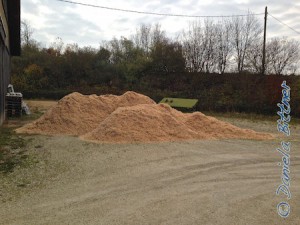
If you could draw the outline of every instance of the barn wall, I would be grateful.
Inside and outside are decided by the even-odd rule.
[[[1,126],[5,119],[5,96],[7,91],[7,87],[10,82],[10,59],[9,44],[10,46],[9,39],[8,18],[7,5],[7,1],[3,0],[1,1],[0,2],[0,19],[1,17],[0,24],[0,124]]]

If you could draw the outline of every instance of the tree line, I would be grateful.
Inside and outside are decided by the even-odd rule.
[[[212,104],[217,103],[215,98],[220,92],[226,93],[230,90],[234,93],[238,87],[231,78],[234,77],[242,83],[246,80],[251,83],[253,79],[266,79],[254,77],[262,77],[262,60],[263,30],[261,24],[254,15],[250,13],[245,17],[237,17],[216,21],[209,19],[201,22],[197,21],[191,22],[188,28],[173,38],[168,37],[166,33],[159,24],[142,24],[136,28],[136,32],[129,37],[122,37],[103,42],[97,49],[89,46],[81,47],[76,43],[65,44],[61,38],[57,38],[49,47],[44,47],[33,38],[33,31],[28,23],[22,21],[22,57],[12,57],[12,81],[16,89],[28,94],[27,97],[41,97],[58,98],[69,92],[76,90],[85,93],[119,93],[127,89],[135,90],[151,95],[158,100],[165,95],[181,97],[196,97],[204,92],[199,92],[196,87],[202,88],[209,96],[214,95]],[[299,42],[282,37],[268,39],[266,47],[266,74],[279,76],[286,75],[295,75],[298,69],[299,53]],[[249,84],[244,92],[254,92],[255,85]],[[253,104],[251,111],[256,111]],[[264,103],[268,102],[262,95]],[[232,106],[230,110],[239,109]],[[221,87],[218,82],[225,84]],[[236,98],[231,101],[239,102]],[[208,109],[213,108],[207,104]],[[235,88],[230,89],[228,85]],[[211,83],[207,82],[212,78]]]

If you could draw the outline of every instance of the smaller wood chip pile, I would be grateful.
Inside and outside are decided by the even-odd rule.
[[[259,133],[252,130],[243,129],[230,124],[205,115],[199,112],[191,113],[183,113],[164,104],[156,104],[153,100],[146,96],[133,92],[127,92],[121,96],[109,95],[104,95],[98,96],[94,95],[86,96],[76,92],[66,96],[62,99],[39,119],[16,130],[19,133],[55,135],[69,135],[80,136],[81,139],[94,142],[107,143],[159,142],[205,139],[229,139],[233,138],[246,139],[256,139],[261,140],[274,138],[271,134]]]

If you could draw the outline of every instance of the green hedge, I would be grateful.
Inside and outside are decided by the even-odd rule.
[[[146,95],[158,102],[164,97],[191,98],[200,99],[195,110],[204,111],[229,112],[238,112],[255,113],[271,115],[275,115],[278,110],[277,103],[281,102],[282,92],[281,84],[285,79],[291,88],[291,106],[292,110],[291,115],[300,117],[300,76],[287,76],[269,75],[265,76],[250,74],[226,74],[222,75],[218,74],[184,73],[173,73],[169,74],[164,74],[160,76],[146,75],[141,78],[135,85],[130,84],[130,89],[123,83],[121,87],[115,86],[112,87],[105,84],[91,87],[86,86],[82,87],[76,87],[60,90],[45,90],[27,91],[23,92],[25,98],[32,98],[59,99],[68,94],[75,91],[85,94],[121,94],[128,90],[132,90]]]

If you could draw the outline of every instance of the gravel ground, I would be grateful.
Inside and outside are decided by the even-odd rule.
[[[283,195],[276,196],[275,191],[281,183],[281,167],[277,165],[281,160],[281,156],[276,150],[284,136],[271,141],[231,140],[207,141],[196,141],[181,143],[136,144],[95,144],[81,141],[77,138],[61,136],[53,137],[37,135],[23,137],[30,140],[28,146],[29,164],[6,176],[1,176],[0,193],[0,224],[8,225],[77,224],[113,225],[122,224],[134,225],[149,224],[161,224],[246,225],[261,225],[298,224],[300,220],[300,158],[299,125],[294,125],[292,131],[291,164],[291,186],[292,198],[288,201],[292,208],[291,214],[287,219],[283,219],[277,214],[276,205],[287,198]],[[260,131],[276,133],[276,122],[254,122],[249,120],[224,118],[223,119],[236,125]]]

